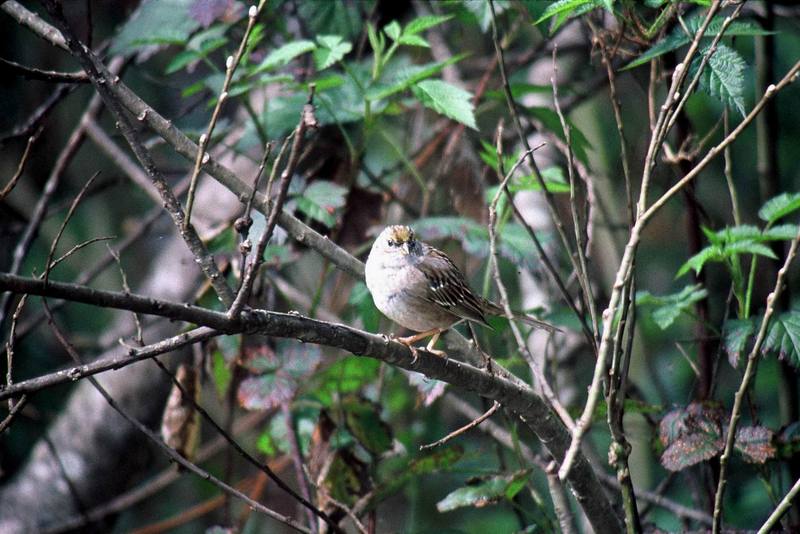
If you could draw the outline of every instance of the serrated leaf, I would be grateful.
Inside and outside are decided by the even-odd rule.
[[[728,356],[728,360],[732,367],[737,368],[739,362],[746,345],[749,338],[755,330],[755,325],[751,319],[730,319],[724,324],[723,346]]]
[[[677,471],[714,457],[724,448],[722,425],[724,414],[721,408],[715,405],[693,402],[686,407],[674,410],[665,415],[659,425],[659,438],[665,449],[661,457],[661,463],[668,470]]]
[[[765,230],[761,233],[764,240],[792,240],[797,237],[799,229],[798,225],[788,224],[780,225]]]
[[[796,311],[790,311],[781,314],[774,318],[770,325],[761,349],[762,353],[777,353],[780,359],[787,359],[794,367],[800,367],[800,312]]]
[[[743,118],[746,114],[744,104],[744,71],[746,67],[746,62],[735,50],[720,42],[715,53],[710,57],[699,79],[699,86],[713,97],[719,100],[728,107],[739,111]],[[703,45],[700,50],[700,54],[691,61],[689,72],[690,79],[694,77],[704,56],[708,53],[710,45]]]
[[[572,14],[579,8],[591,5],[594,7],[601,4],[601,2],[596,0],[559,0],[552,3],[546,8],[544,12],[534,23],[535,26],[546,20],[557,15],[568,16]]]
[[[657,43],[636,59],[620,70],[627,70],[639,66],[659,56],[689,44],[705,18],[705,15],[697,15],[687,20],[686,25],[691,35],[686,34],[682,26],[677,25],[669,35]],[[769,35],[775,33],[761,29],[755,21],[745,20],[739,20],[731,23],[725,32],[725,36],[744,36]],[[725,16],[716,16],[710,23],[704,35],[703,41],[708,42],[720,32]]]
[[[700,284],[684,287],[680,292],[669,295],[659,296],[655,296],[646,291],[639,291],[636,295],[636,301],[637,305],[653,305],[655,308],[652,314],[654,320],[663,331],[673,324],[675,320],[697,302],[706,298],[709,293]]]
[[[345,41],[341,36],[335,35],[321,35],[317,37],[318,46],[313,52],[315,63],[317,70],[322,70],[329,67],[342,59],[345,55],[351,51],[352,45],[349,41]]]
[[[507,493],[511,487],[519,489],[518,482],[523,481],[523,486],[530,472],[525,469],[509,476],[498,476],[492,477],[478,484],[459,488],[449,494],[436,505],[438,512],[444,512],[451,511],[458,508],[467,506],[480,508],[507,498]]]
[[[730,255],[747,253],[755,255],[764,256],[773,259],[777,259],[777,257],[770,247],[761,243],[757,243],[745,241],[740,241],[729,244],[725,247],[725,251]]]
[[[705,264],[710,261],[721,261],[725,258],[721,247],[717,246],[710,246],[702,250],[691,258],[680,267],[676,275],[677,278],[686,274],[689,270],[693,270],[699,274]]]
[[[305,40],[300,40],[287,43],[269,53],[255,69],[251,74],[256,74],[278,67],[285,65],[295,58],[305,53],[315,50],[318,46],[311,41]]]
[[[297,384],[291,377],[281,371],[277,371],[263,375],[244,378],[239,385],[237,392],[238,401],[243,408],[250,410],[266,410],[278,407],[292,400]]]
[[[423,105],[457,121],[477,131],[474,114],[474,109],[472,101],[473,95],[469,92],[441,80],[423,80],[412,86],[412,92]]]
[[[430,44],[423,38],[417,35],[401,35],[398,40],[398,43],[410,46],[415,46],[427,48],[430,48]]]
[[[774,458],[776,454],[776,449],[773,442],[774,434],[770,429],[762,426],[740,426],[737,430],[734,445],[735,449],[743,455],[745,461],[752,463],[757,463],[762,464],[769,460]]]
[[[415,19],[408,23],[405,27],[403,33],[409,35],[417,34],[427,29],[445,22],[453,18],[453,15],[448,15],[444,16],[422,16]]]
[[[760,218],[770,224],[787,215],[792,213],[800,208],[800,193],[783,193],[766,201],[759,211],[758,214]]]

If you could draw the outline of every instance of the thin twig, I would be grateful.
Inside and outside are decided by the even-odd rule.
[[[46,286],[49,281],[49,277],[54,254],[58,243],[65,230],[68,223],[75,211],[91,185],[99,174],[99,171],[90,177],[81,189],[71,204],[69,209],[51,244],[45,265],[44,272],[44,282]]]
[[[23,172],[33,145],[42,131],[41,126],[34,134],[29,137],[25,148],[15,173],[6,185],[0,192],[0,203],[11,192],[16,185]]]
[[[484,413],[467,424],[436,441],[428,444],[420,445],[419,450],[421,451],[437,447],[442,445],[460,435],[465,433],[473,428],[479,426],[482,422],[490,417],[500,408],[500,404],[495,401],[491,407]]]
[[[311,84],[309,90],[309,97],[300,114],[299,123],[295,130],[291,149],[286,165],[281,174],[280,184],[278,194],[269,214],[264,232],[260,237],[255,254],[243,278],[241,287],[234,302],[229,309],[229,317],[236,317],[248,299],[255,277],[263,262],[264,251],[273,233],[278,220],[278,215],[282,212],[284,203],[287,197],[288,190],[296,168],[304,142],[306,129],[311,128],[316,128],[318,124],[313,109],[313,99],[315,91],[315,85]],[[271,174],[267,195],[269,195],[272,182]]]
[[[236,53],[226,58],[226,69],[224,81],[210,120],[205,132],[199,137],[197,153],[191,177],[187,201],[186,213],[183,223],[185,231],[189,228],[194,201],[198,177],[203,164],[207,163],[210,158],[207,154],[207,146],[210,141],[222,107],[227,100],[229,95],[228,91],[235,71],[238,66],[245,49],[248,39],[260,13],[266,4],[266,0],[260,0],[257,6],[251,6],[248,12],[248,20],[246,28]]]
[[[230,306],[233,300],[233,294],[219,270],[212,256],[192,226],[184,226],[184,215],[180,205],[169,185],[156,166],[149,151],[142,142],[140,133],[133,126],[122,105],[110,87],[120,85],[118,77],[112,75],[92,51],[78,40],[64,17],[61,4],[51,0],[43,0],[48,11],[59,26],[73,55],[78,58],[100,96],[116,120],[121,132],[158,190],[163,202],[164,207],[169,213],[181,236],[203,272],[209,280],[217,295],[225,306]]]
[[[789,509],[800,491],[800,479],[798,479],[770,515],[764,523],[758,530],[757,534],[766,534],[773,531],[773,529],[781,518]]]
[[[5,70],[19,74],[25,78],[52,82],[67,83],[89,83],[88,76],[82,72],[72,73],[44,70],[32,67],[28,67],[12,61],[0,58],[0,71]]]
[[[3,420],[0,424],[0,434],[2,434],[9,426],[15,417],[22,409],[28,402],[28,396],[23,394],[17,402],[13,404],[8,414]]]
[[[501,298],[500,301],[507,318],[519,351],[528,363],[543,394],[566,427],[571,430],[574,424],[569,414],[560,402],[550,386],[540,367],[531,354],[519,329],[513,320],[513,312],[511,311],[508,294],[500,276],[497,246],[496,226],[497,222],[497,205],[501,194],[507,190],[507,184],[521,162],[526,158],[528,154],[523,154],[508,173],[504,172],[502,141],[502,123],[498,128],[496,149],[498,164],[498,174],[501,182],[489,206],[489,214],[488,229],[490,241],[490,269]],[[540,149],[541,145],[532,150]]]
[[[736,435],[736,430],[741,414],[742,403],[752,380],[754,378],[761,349],[767,333],[767,328],[774,312],[776,304],[784,288],[784,282],[788,269],[796,254],[800,237],[800,230],[789,247],[783,266],[779,269],[774,289],[767,297],[765,312],[754,344],[748,356],[747,363],[740,385],[734,397],[734,403],[727,429],[724,452],[720,458],[719,477],[714,503],[712,533],[718,534],[721,528],[723,495],[727,484],[727,470]]]
[[[166,445],[153,431],[122,409],[99,382],[93,376],[88,379],[110,406],[159,448],[173,461],[216,486],[221,490],[240,499],[258,511],[300,532],[311,533],[308,529],[293,519],[268,508],[262,504],[250,498],[240,491],[225,483],[206,471],[184,458],[173,449]],[[48,320],[52,330],[59,342],[77,364],[82,364],[80,356],[58,327],[48,308],[45,300],[44,306],[48,316]]]

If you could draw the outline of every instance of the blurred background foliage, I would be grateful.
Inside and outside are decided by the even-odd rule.
[[[439,1],[270,0],[250,35],[211,145],[257,165],[267,141],[281,142],[294,127],[312,85],[319,128],[290,187],[287,209],[364,260],[375,232],[388,222],[408,222],[422,238],[451,253],[478,290],[492,297],[486,208],[497,190],[496,128],[505,121],[505,170],[521,157],[495,64],[489,4],[483,0]],[[673,500],[710,513],[709,494],[732,400],[768,292],[774,286],[774,263],[796,232],[800,87],[794,85],[780,93],[764,126],[747,128],[733,146],[730,171],[742,219],[735,222],[722,157],[710,164],[687,193],[669,202],[646,229],[637,259],[637,328],[626,422],[635,487],[659,490]],[[240,437],[240,443],[274,463],[291,452],[287,416],[306,458],[335,455],[326,483],[331,496],[351,507],[371,491],[380,532],[550,532],[558,529],[543,472],[522,458],[520,443],[541,454],[534,438],[501,410],[492,420],[510,433],[517,450],[504,448],[476,429],[431,452],[418,449],[470,420],[446,399],[459,395],[482,413],[487,402],[382,364],[295,341],[228,337],[209,344],[201,404],[221,418],[227,411],[267,413],[261,425]],[[534,78],[534,65],[560,64],[559,97],[568,114],[572,152],[594,180],[595,233],[590,266],[602,311],[627,234],[626,198],[618,137],[597,40],[617,44],[612,57],[635,185],[650,137],[647,108],[651,58],[670,70],[684,53],[708,1],[495,1],[498,31],[505,48],[510,87],[528,133],[542,130],[549,145],[566,137],[553,107],[549,76]],[[110,55],[130,57],[123,79],[141,97],[195,140],[204,131],[224,78],[225,60],[242,39],[248,5],[232,0],[144,0],[140,2],[69,2],[65,13],[78,32]],[[797,366],[800,362],[800,315],[793,311],[797,275],[791,271],[789,299],[772,324],[746,410],[726,500],[726,522],[738,528],[757,527],[797,476]],[[735,126],[763,93],[757,74],[768,65],[774,82],[800,57],[799,14],[792,2],[750,2],[743,16],[729,29],[669,141],[680,161],[658,163],[651,198],[662,193],[696,161],[693,150],[722,140],[722,115]],[[316,253],[278,233],[267,248],[261,304],[387,333],[397,328],[379,315],[363,283],[350,280]],[[52,239],[72,199],[92,173],[101,173],[61,240],[65,247],[99,236],[125,236],[153,205],[147,196],[131,185],[115,163],[86,143],[71,162],[21,274],[40,273]],[[0,264],[3,268],[63,144],[94,90],[79,84],[51,110],[19,186],[0,204]],[[55,85],[6,72],[0,85],[0,172],[4,181],[13,174],[27,139],[6,137],[53,94]],[[11,478],[61,408],[72,385],[41,391],[2,439],[2,476]],[[156,524],[218,494],[204,482],[187,476],[120,515],[112,531],[123,532]],[[517,271],[542,272],[530,238],[505,201],[499,206],[500,267],[517,308],[526,305]],[[73,72],[78,64],[6,17],[0,19],[0,57],[38,68]],[[546,346],[548,372],[575,417],[579,414],[594,363],[586,349],[566,358],[558,342]],[[14,380],[45,374],[69,362],[44,326],[17,344]],[[113,313],[71,304],[58,314],[77,345],[96,354]],[[503,320],[479,332],[482,347],[527,381],[531,374]],[[150,261],[173,228],[160,224],[121,256],[133,291],[151,267]],[[569,222],[567,159],[557,154],[541,173],[565,220]],[[207,236],[211,251],[234,264],[228,276],[237,283],[237,235],[228,224]],[[147,142],[173,185],[187,174],[188,164],[155,137]],[[549,300],[533,311],[567,331],[579,331],[576,320],[549,287]],[[73,256],[53,273],[60,280],[73,280],[107,249],[97,244]],[[170,531],[195,532],[237,520],[218,508]],[[644,517],[648,525],[671,531],[697,526],[655,506]],[[610,471],[604,460],[610,438],[601,412],[590,438],[598,468]],[[702,391],[696,364],[703,350],[714,356],[713,386]],[[539,184],[523,166],[510,181],[511,192],[539,191]],[[538,235],[567,276],[569,263],[544,224]],[[154,451],[149,469],[131,481],[141,483],[168,466]],[[92,285],[118,290],[119,274],[112,266]],[[276,526],[253,515],[242,532],[272,531]],[[764,177],[758,150],[774,150],[773,175]],[[564,31],[576,35],[553,59],[550,44]],[[292,514],[296,507],[269,489],[274,506]],[[210,471],[223,474],[225,458],[214,457],[205,464]],[[253,243],[264,229],[264,217],[254,213]],[[244,464],[235,466],[233,482],[253,476]],[[663,99],[665,71],[660,69],[656,96]],[[101,124],[121,144],[107,113]],[[219,308],[206,294],[198,302]],[[201,444],[214,435],[203,427]],[[302,304],[286,286],[307,297]]]

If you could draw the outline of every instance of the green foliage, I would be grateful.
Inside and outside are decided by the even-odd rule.
[[[328,227],[333,227],[337,222],[338,217],[340,216],[345,203],[348,190],[341,186],[332,182],[326,181],[315,181],[310,184],[296,200],[297,208],[307,216],[323,224]]]
[[[765,338],[761,349],[763,353],[772,353],[777,354],[780,359],[787,359],[794,367],[800,367],[800,311],[793,310],[775,316],[770,323],[767,334]]]
[[[180,44],[185,43],[191,34],[200,27],[200,23],[191,16],[189,12],[194,0],[144,0],[116,35],[110,49],[110,54],[127,54],[138,50],[145,46],[155,44]]]
[[[367,451],[376,456],[380,455],[391,448],[393,438],[391,429],[381,418],[381,408],[378,404],[354,395],[348,395],[339,405],[339,409],[344,413],[346,427],[350,432]]]
[[[552,166],[541,170],[542,178],[548,191],[555,193],[569,193],[570,187],[561,167]],[[541,186],[534,174],[520,176],[514,176],[508,183],[508,188],[513,193],[521,191],[541,191]],[[483,140],[481,142],[482,148],[480,155],[482,161],[499,173],[497,153],[496,149],[489,143]],[[519,160],[523,153],[520,149],[512,156],[503,156],[503,169],[507,174]],[[487,204],[493,199],[499,186],[494,186],[486,189]]]
[[[783,193],[765,202],[758,214],[761,219],[771,225],[780,219],[800,209],[800,193]]]
[[[755,330],[755,326],[752,319],[730,319],[725,322],[723,336],[723,346],[728,356],[728,360],[732,367],[737,367],[748,340]]]
[[[312,374],[321,359],[319,346],[303,345],[280,339],[277,343],[275,350],[264,344],[246,348],[242,364],[252,374],[242,380],[237,391],[237,397],[241,406],[250,410],[264,410],[277,407],[291,401],[306,378]]]
[[[482,507],[505,500],[511,500],[526,484],[530,474],[529,470],[521,470],[506,476],[495,476],[480,480],[471,485],[459,488],[449,494],[436,505],[438,512],[446,512],[462,507]]]
[[[551,28],[551,34],[555,31],[568,20],[586,13],[596,8],[601,7],[609,11],[613,11],[613,6],[614,0],[558,0],[550,4],[535,23],[537,25],[545,20],[552,18],[554,19]]]
[[[469,219],[458,217],[428,217],[414,222],[413,227],[423,240],[428,241],[449,238],[459,240],[466,252],[481,258],[487,258],[490,250],[488,229],[483,225]],[[538,265],[538,258],[530,243],[530,238],[525,230],[521,225],[514,223],[506,223],[498,234],[498,251],[500,256],[516,264],[524,263],[529,266]],[[538,236],[542,242],[547,242],[549,238]]]
[[[313,376],[309,392],[326,407],[331,407],[338,396],[356,392],[373,380],[378,374],[380,363],[376,360],[352,356],[338,360],[329,367]]]
[[[699,284],[690,286],[684,287],[680,292],[669,295],[661,296],[656,296],[647,291],[638,291],[636,294],[636,304],[639,306],[653,306],[652,318],[663,331],[673,324],[676,319],[683,313],[688,312],[694,304],[708,297],[708,291]]]
[[[745,79],[744,74],[746,64],[744,60],[735,50],[720,42],[717,46],[716,51],[709,59],[699,79],[699,87],[719,100],[729,108],[739,111],[743,118],[746,114],[744,104]],[[693,79],[700,66],[700,58],[695,58],[690,65],[689,78]],[[700,48],[700,55],[707,55],[710,51],[710,45],[705,45]]]
[[[422,104],[471,128],[477,130],[473,110],[472,95],[466,91],[440,80],[424,80],[415,84],[412,88],[413,93]]]
[[[701,26],[705,17],[704,13],[690,18],[686,21],[686,27],[691,34],[686,33],[681,25],[677,25],[670,34],[654,45],[635,60],[626,65],[623,70],[630,69],[644,64],[666,53],[674,51],[691,43],[694,35]],[[724,36],[755,36],[768,35],[772,33],[761,29],[756,22],[747,20],[739,20],[731,23],[726,30]],[[710,45],[711,40],[720,32],[725,16],[716,16],[710,23],[703,37],[703,44]]]

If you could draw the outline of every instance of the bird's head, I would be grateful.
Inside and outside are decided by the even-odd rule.
[[[410,227],[402,225],[393,225],[384,229],[377,239],[377,243],[388,251],[405,255],[416,254],[420,252],[419,244],[416,240],[414,231]]]

